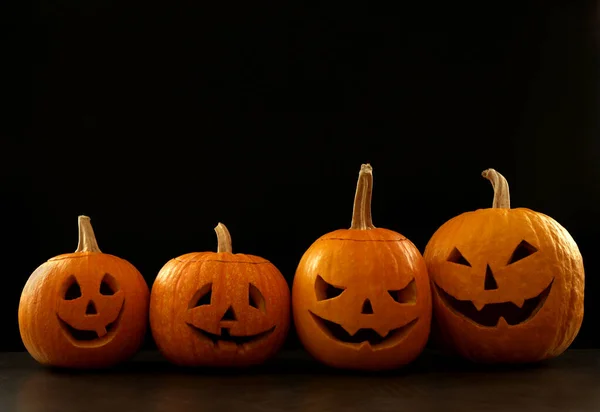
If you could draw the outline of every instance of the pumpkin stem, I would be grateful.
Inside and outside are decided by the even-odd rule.
[[[494,195],[492,208],[505,208],[510,209],[510,197],[509,186],[507,180],[499,173],[495,170],[490,168],[483,171],[482,176],[490,181],[492,185],[494,191]]]
[[[372,220],[371,206],[373,182],[372,168],[370,164],[363,164],[360,171],[355,195],[352,220],[350,229],[366,230],[375,229]]]
[[[218,243],[217,253],[225,252],[232,253],[232,240],[229,232],[225,225],[219,222],[217,226],[214,229],[217,235]]]
[[[80,215],[78,219],[79,237],[77,249],[74,253],[85,252],[90,252],[101,253],[91,224],[89,216]]]

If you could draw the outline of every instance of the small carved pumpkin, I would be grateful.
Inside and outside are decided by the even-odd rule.
[[[511,209],[508,184],[505,178],[492,168],[482,173],[492,184],[495,192],[493,207],[461,214],[442,225],[429,241],[424,254],[432,283],[436,332],[441,346],[474,361],[485,363],[501,363],[534,362],[557,356],[567,349],[578,332],[583,319],[584,271],[582,257],[574,240],[564,227],[548,216],[525,208]]]
[[[431,316],[431,297],[428,277],[424,260],[416,247],[406,237],[387,229],[375,228],[371,220],[372,170],[371,165],[362,165],[357,185],[351,229],[336,230],[321,237],[305,252],[296,271],[292,291],[292,302],[295,325],[302,344],[317,360],[334,367],[351,369],[378,370],[395,368],[411,362],[422,352],[429,335]]]
[[[170,362],[185,366],[247,366],[262,363],[276,353],[283,343],[288,333],[290,320],[290,294],[288,285],[279,270],[270,262],[257,256],[232,253],[230,233],[221,222],[215,229],[218,237],[218,252],[189,253],[171,260],[161,269],[152,288],[150,306],[150,323],[153,336],[160,351]]]
[[[79,244],[75,253],[56,256],[37,268],[28,280],[22,292],[19,306],[18,317],[21,336],[24,344],[30,355],[43,365],[78,368],[94,368],[111,366],[127,359],[138,350],[143,341],[147,327],[147,318],[149,298],[149,289],[144,279],[134,266],[125,260],[112,255],[102,253],[97,244],[89,217],[79,215]]]

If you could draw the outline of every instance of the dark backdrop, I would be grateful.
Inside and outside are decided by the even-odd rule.
[[[16,317],[20,293],[30,273],[48,258],[77,248],[77,215],[90,215],[102,250],[133,262],[151,285],[159,269],[171,258],[190,251],[215,250],[214,226],[221,220],[231,229],[234,251],[264,256],[278,266],[290,283],[300,256],[317,237],[332,230],[349,226],[356,180],[361,163],[370,162],[374,168],[374,223],[404,233],[423,251],[429,237],[446,220],[462,212],[491,205],[491,186],[479,173],[492,166],[505,175],[511,184],[513,206],[526,206],[553,216],[569,230],[581,248],[586,264],[586,317],[576,347],[600,346],[594,327],[600,320],[600,305],[593,296],[600,292],[598,242],[600,227],[600,147],[598,123],[598,8],[591,2],[520,2],[519,7],[495,2],[417,2],[392,9],[387,4],[349,5],[344,12],[325,5],[301,6],[295,2],[207,4],[201,1],[63,0],[45,1],[3,3],[3,27],[9,30],[3,49],[3,97],[9,105],[2,113],[0,208],[3,266],[0,304],[1,350],[22,350]],[[291,334],[289,345],[298,344]]]

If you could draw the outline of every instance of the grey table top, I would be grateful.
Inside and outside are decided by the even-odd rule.
[[[314,412],[341,411],[515,411],[521,410],[542,411],[600,411],[600,350],[570,350],[558,358],[538,365],[515,367],[480,367],[428,350],[409,367],[397,371],[384,373],[357,373],[335,370],[320,365],[302,351],[284,351],[266,365],[246,370],[191,370],[174,367],[162,359],[158,353],[144,352],[120,367],[103,371],[78,372],[48,369],[39,365],[26,353],[0,353],[0,411],[5,412],[131,412],[244,411],[293,411]]]

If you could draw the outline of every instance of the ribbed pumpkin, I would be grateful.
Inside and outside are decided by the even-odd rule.
[[[18,317],[21,336],[27,351],[41,364],[60,367],[81,368],[97,368],[111,366],[127,359],[138,350],[143,341],[147,327],[149,290],[145,280],[133,265],[121,258],[100,252],[89,218],[85,216],[79,216],[79,245],[75,252],[54,257],[36,269],[29,278],[22,292],[19,306]]]
[[[355,196],[353,216],[350,229],[336,230],[317,239],[304,254],[296,271],[292,291],[293,314],[297,331],[302,344],[316,359],[330,366],[349,369],[376,370],[396,368],[414,360],[423,350],[429,335],[431,316],[431,295],[425,263],[419,251],[407,238],[396,232],[372,225],[371,204],[373,178],[371,165],[366,164],[361,167]]]
[[[567,349],[579,331],[583,316],[584,286],[584,268],[581,254],[574,240],[564,227],[548,216],[526,208],[510,208],[509,188],[506,179],[492,168],[482,173],[492,183],[495,193],[492,207],[462,214],[450,220],[440,227],[429,241],[424,254],[432,283],[436,333],[442,346],[476,362],[501,363],[534,362],[557,356]]]
[[[207,252],[189,253],[170,260],[160,271],[152,287],[150,307],[150,321],[152,333],[160,352],[171,362],[185,366],[237,367],[261,364],[277,352],[287,336],[290,320],[290,292],[284,277],[272,263],[260,257],[242,254],[233,254],[230,234],[225,226],[219,223],[215,230],[218,237],[218,252]]]

